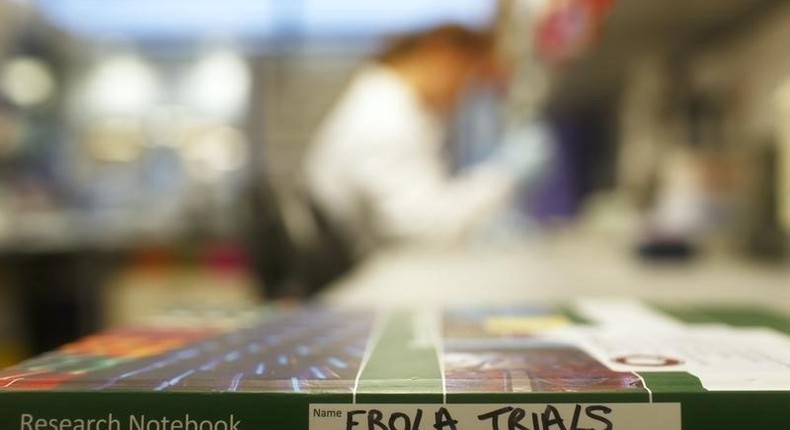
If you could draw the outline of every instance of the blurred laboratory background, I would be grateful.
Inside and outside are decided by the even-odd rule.
[[[220,322],[272,301],[318,300],[328,303],[369,306],[571,299],[599,295],[765,305],[790,311],[790,75],[790,3],[780,0],[367,0],[0,0],[0,365],[7,365],[100,329],[146,321],[184,321],[209,315]],[[498,69],[491,83],[468,89],[450,121],[445,155],[448,171],[459,174],[519,139],[533,160],[505,212],[458,244],[396,242],[361,256],[352,253],[304,195],[304,163],[317,130],[359,68],[396,37],[448,24],[493,33]]]

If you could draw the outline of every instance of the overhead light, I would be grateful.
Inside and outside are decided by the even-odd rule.
[[[158,77],[150,65],[137,55],[126,53],[115,55],[101,61],[98,65],[88,76],[85,82],[84,96],[87,108],[95,113],[106,115],[133,116],[142,114],[156,102],[160,90]]]
[[[56,84],[50,68],[47,64],[37,58],[29,57],[17,57],[8,62],[2,69],[0,73],[0,87],[2,91],[11,102],[23,108],[35,107],[51,100],[55,92]]]
[[[239,53],[229,49],[214,50],[198,60],[188,74],[181,89],[183,102],[198,113],[217,119],[230,120],[238,119],[246,109],[248,99],[250,95],[252,80],[251,72],[243,57]]]

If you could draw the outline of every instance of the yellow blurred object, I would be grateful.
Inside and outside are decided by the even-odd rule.
[[[0,89],[14,104],[25,108],[32,107],[46,103],[55,95],[57,85],[51,69],[45,62],[33,57],[19,57],[10,60],[0,71]]]
[[[497,334],[528,334],[566,326],[571,322],[564,317],[559,315],[550,315],[548,316],[542,316],[526,317],[522,316],[514,317],[497,317],[489,318],[485,323],[486,331]]]

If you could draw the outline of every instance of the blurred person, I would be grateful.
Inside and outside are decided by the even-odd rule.
[[[451,25],[431,29],[403,39],[386,48],[382,54],[358,71],[347,89],[321,126],[308,152],[305,170],[307,188],[314,205],[351,245],[357,257],[391,241],[418,241],[435,242],[458,241],[485,227],[505,209],[513,195],[520,177],[539,161],[533,147],[534,139],[516,139],[516,143],[506,143],[489,159],[453,176],[444,158],[445,126],[468,84],[482,77],[492,63],[493,39],[489,34]]]

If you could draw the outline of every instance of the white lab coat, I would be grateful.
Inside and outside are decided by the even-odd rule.
[[[451,175],[442,154],[444,130],[440,120],[423,106],[417,95],[395,72],[386,66],[371,65],[359,71],[339,102],[320,128],[307,155],[306,170],[307,187],[316,203],[353,242],[358,252],[364,252],[386,240],[411,240],[442,241],[459,239],[488,220],[506,205],[514,188],[514,179],[505,171],[489,166],[480,166],[460,175]]]

